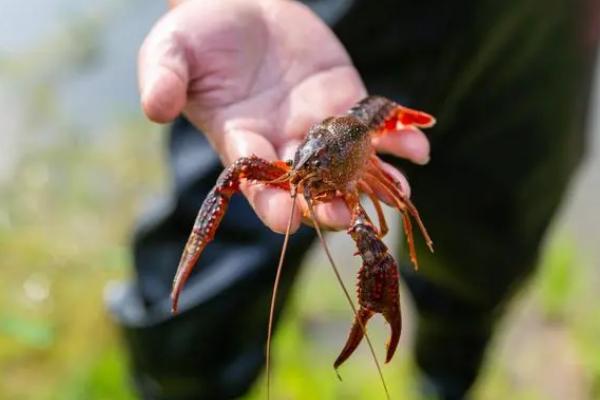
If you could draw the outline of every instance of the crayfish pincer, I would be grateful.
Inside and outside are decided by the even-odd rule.
[[[428,245],[432,250],[432,243],[415,207],[411,202],[401,184],[383,168],[371,142],[373,136],[412,127],[418,128],[431,127],[436,120],[427,113],[407,108],[383,97],[369,96],[358,103],[342,116],[330,117],[312,127],[291,161],[268,161],[255,157],[240,158],[223,171],[202,205],[183,253],[174,281],[172,295],[172,310],[176,313],[179,294],[204,248],[213,238],[233,194],[239,191],[240,183],[245,180],[288,190],[295,199],[297,193],[302,194],[306,201],[316,229],[320,227],[312,212],[314,204],[341,198],[351,211],[351,223],[348,232],[356,244],[362,263],[358,276],[358,294],[359,306],[346,345],[334,364],[336,368],[350,356],[366,334],[365,326],[370,317],[380,312],[391,327],[391,335],[387,347],[386,363],[391,359],[399,341],[401,325],[398,266],[381,239],[388,232],[380,201],[384,201],[400,210],[411,261],[417,267],[412,228],[412,219],[417,223]],[[375,226],[360,203],[360,194],[366,194],[374,204],[380,227]],[[281,266],[280,262],[276,279],[277,283]]]

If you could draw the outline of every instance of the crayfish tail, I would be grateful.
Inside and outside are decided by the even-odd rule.
[[[368,96],[359,102],[347,112],[358,119],[370,128],[374,133],[379,134],[397,130],[408,127],[427,128],[433,126],[436,122],[435,118],[430,114],[403,106],[389,99],[378,96]]]
[[[403,126],[411,126],[415,127],[424,128],[432,127],[436,123],[436,119],[431,115],[427,113],[417,110],[409,108],[402,106],[398,106],[396,116],[398,122]]]

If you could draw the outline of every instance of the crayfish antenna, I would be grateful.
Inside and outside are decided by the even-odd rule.
[[[293,217],[296,205],[296,191],[295,187],[292,187],[291,198],[292,196],[292,204],[286,230],[281,252],[276,272],[271,301],[270,306],[267,337],[266,350],[266,363],[267,385],[267,399],[270,399],[270,375],[271,370],[270,355],[272,336],[272,332],[276,299],[284,260],[287,249]]]
[[[319,238],[320,243],[324,250],[338,282],[341,287],[348,302],[353,312],[355,319],[359,322],[361,330],[368,344],[369,349],[375,364],[387,398],[389,400],[391,399],[385,380],[380,364],[371,341],[364,324],[360,318],[358,318],[358,312],[356,307],[353,302],[348,290],[343,281],[336,265],[330,252],[321,230],[313,209],[312,202],[308,192],[304,196],[307,203],[310,214],[310,217]],[[337,370],[339,363],[335,362],[334,367],[339,378],[341,378]]]

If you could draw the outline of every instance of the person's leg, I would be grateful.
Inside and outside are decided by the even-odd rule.
[[[222,169],[220,161],[203,136],[185,120],[179,119],[172,128],[169,150],[174,184],[172,202],[165,204],[155,213],[148,215],[137,231],[134,242],[135,279],[127,289],[109,299],[111,311],[124,332],[125,340],[129,350],[135,384],[141,396],[150,399],[224,399],[239,397],[249,388],[263,367],[270,297],[283,236],[273,233],[260,222],[242,195],[235,196],[213,242],[206,249],[182,294],[179,315],[171,316],[169,293],[180,255],[202,201],[215,182]],[[278,314],[282,309],[305,252],[315,235],[309,228],[303,228],[291,237],[279,293]]]
[[[511,294],[534,271],[542,241],[550,221],[559,206],[584,150],[584,123],[594,66],[597,32],[593,29],[599,10],[586,9],[582,1],[532,1],[484,2],[460,9],[447,20],[447,30],[438,44],[415,44],[413,56],[399,71],[408,77],[390,88],[405,92],[412,105],[438,116],[438,125],[430,131],[432,163],[422,168],[402,163],[412,186],[413,198],[435,243],[435,254],[429,254],[421,240],[419,251],[421,269],[415,273],[408,265],[402,272],[418,308],[416,361],[442,399],[463,398],[476,377],[487,345],[498,317]]]

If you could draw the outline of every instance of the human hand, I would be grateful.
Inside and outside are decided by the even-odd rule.
[[[181,113],[205,133],[225,165],[245,156],[255,155],[269,160],[289,159],[311,125],[331,115],[341,114],[366,95],[366,90],[346,51],[328,27],[306,7],[296,2],[284,0],[190,0],[172,9],[155,25],[142,46],[139,57],[139,81],[143,111],[152,121],[163,123],[171,121]],[[245,184],[241,188],[261,220],[274,231],[285,232],[292,201],[288,193],[276,188]],[[389,134],[373,140],[377,150],[422,163],[429,159],[429,143],[422,132],[413,129],[397,134]],[[346,227],[350,221],[349,210],[340,200],[316,206],[317,219],[325,226],[336,229]],[[300,226],[302,210],[297,210],[293,218],[292,232]],[[406,182],[399,172],[390,167],[390,171],[400,182]]]

